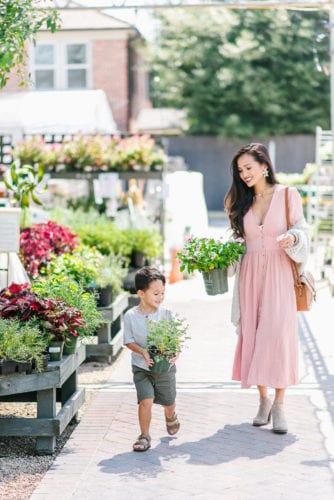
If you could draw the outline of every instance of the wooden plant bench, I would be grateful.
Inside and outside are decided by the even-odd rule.
[[[7,376],[0,376],[0,401],[15,402],[31,401],[37,403],[37,418],[25,418],[7,417],[1,418],[0,431],[0,436],[36,436],[36,449],[39,454],[52,454],[55,449],[56,437],[61,435],[71,420],[76,417],[78,411],[85,399],[85,393],[84,388],[78,388],[77,381],[77,369],[86,358],[86,350],[84,345],[79,345],[77,353],[66,356],[60,361],[50,362],[45,370],[40,373],[35,372],[31,374],[18,374]],[[57,412],[56,405],[57,401],[61,401],[61,409]]]
[[[98,310],[102,312],[103,322],[97,331],[97,344],[86,344],[86,350],[87,360],[95,360],[110,363],[116,358],[123,346],[123,332],[121,326],[121,322],[123,313],[128,307],[128,293],[122,293],[116,297],[113,303],[105,307],[99,307]]]

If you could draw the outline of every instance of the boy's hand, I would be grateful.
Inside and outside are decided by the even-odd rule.
[[[142,354],[145,360],[146,365],[148,366],[152,366],[154,363],[155,362],[151,359],[147,350],[143,349],[142,352]]]
[[[178,359],[180,355],[180,352],[178,352],[174,357],[169,360],[169,363],[172,365],[174,365]]]

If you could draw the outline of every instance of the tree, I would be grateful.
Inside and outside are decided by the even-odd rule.
[[[186,109],[188,117],[190,134],[248,137],[276,134],[305,133],[314,132],[316,125],[329,128],[330,106],[329,78],[323,70],[329,58],[329,43],[325,25],[329,14],[320,12],[260,11],[245,10],[232,12],[221,9],[191,12],[159,14],[160,32],[151,60],[153,102],[156,107],[169,106]]]
[[[25,43],[32,40],[37,31],[45,24],[52,33],[57,29],[58,15],[56,9],[46,9],[40,8],[39,3],[34,0],[0,0],[0,88],[3,88],[8,80],[11,69],[17,67],[18,74],[23,78],[22,68],[25,63],[26,57],[26,52]]]

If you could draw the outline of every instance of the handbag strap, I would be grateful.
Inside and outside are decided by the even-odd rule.
[[[298,270],[296,262],[288,256],[291,266],[295,285],[302,286],[302,284]],[[288,192],[288,187],[286,187],[285,190],[285,205],[286,221],[287,229],[290,229],[290,215],[289,211]]]

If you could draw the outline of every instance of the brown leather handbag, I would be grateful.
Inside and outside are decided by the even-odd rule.
[[[316,299],[315,281],[313,276],[311,272],[307,271],[303,271],[300,275],[298,269],[296,262],[289,257],[293,275],[296,300],[297,311],[307,311],[311,309],[313,303]],[[285,203],[286,217],[287,229],[291,228],[290,227],[290,219],[288,199],[288,187],[286,187],[285,192]]]

